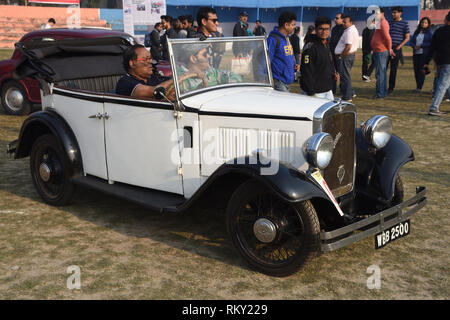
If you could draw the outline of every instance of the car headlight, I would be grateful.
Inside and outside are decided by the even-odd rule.
[[[365,138],[367,143],[378,149],[383,148],[389,141],[392,135],[392,123],[389,117],[381,115],[377,115],[364,122],[361,126],[362,133]]]
[[[330,162],[333,154],[334,148],[334,141],[331,135],[327,133],[316,133],[306,141],[303,147],[303,151],[305,158],[311,166],[316,167],[320,169],[326,168]]]

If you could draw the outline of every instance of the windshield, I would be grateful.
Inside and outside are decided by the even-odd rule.
[[[215,38],[202,41],[197,39],[181,40],[170,40],[172,62],[171,61],[176,89],[179,96],[183,96],[191,92],[203,90],[213,87],[235,85],[256,85],[271,86],[271,83],[267,63],[267,53],[264,37],[247,37],[243,38]]]

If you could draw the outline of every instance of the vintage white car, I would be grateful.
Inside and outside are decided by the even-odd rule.
[[[20,47],[25,56],[16,69],[17,77],[31,76],[40,80],[43,110],[29,116],[24,122],[18,139],[8,145],[8,150],[16,159],[30,156],[31,175],[38,193],[46,203],[57,206],[69,204],[76,186],[85,186],[136,202],[151,209],[166,212],[180,212],[205,199],[214,199],[213,206],[226,206],[227,226],[230,239],[237,250],[256,270],[273,276],[286,276],[298,271],[315,253],[331,251],[373,235],[376,249],[410,233],[410,216],[426,204],[425,187],[417,187],[416,195],[403,202],[403,186],[398,173],[402,165],[415,159],[412,150],[403,140],[393,134],[391,120],[385,116],[376,116],[357,126],[355,105],[338,100],[330,101],[298,94],[275,91],[264,37],[196,39],[170,40],[169,46],[174,86],[166,90],[157,88],[154,99],[139,99],[115,94],[116,82],[126,73],[122,66],[123,51],[130,45],[122,38],[109,37],[101,39],[63,40]],[[245,57],[234,57],[233,46],[246,47],[251,54]],[[196,63],[201,58],[209,59],[208,64],[199,73]],[[167,96],[176,96],[172,102]]]

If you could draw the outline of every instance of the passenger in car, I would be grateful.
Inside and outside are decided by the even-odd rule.
[[[123,58],[123,65],[127,73],[118,82],[116,88],[116,93],[120,95],[136,97],[137,98],[154,98],[154,90],[157,86],[161,86],[166,89],[173,84],[172,80],[161,82],[158,77],[153,76],[152,57],[150,53],[146,50],[144,46],[138,44],[127,48],[124,53]],[[173,93],[167,97],[171,100],[175,99]]]
[[[185,44],[180,52],[181,54],[180,61],[185,64],[177,66],[178,83],[180,84],[180,91],[183,93],[198,89],[204,87],[209,87],[221,84],[235,83],[242,82],[242,76],[226,70],[222,70],[211,66],[211,46],[208,44]]]

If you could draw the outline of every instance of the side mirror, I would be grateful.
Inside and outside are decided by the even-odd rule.
[[[155,88],[153,94],[156,99],[161,100],[165,98],[166,94],[166,89],[164,87],[160,86],[159,86]]]

